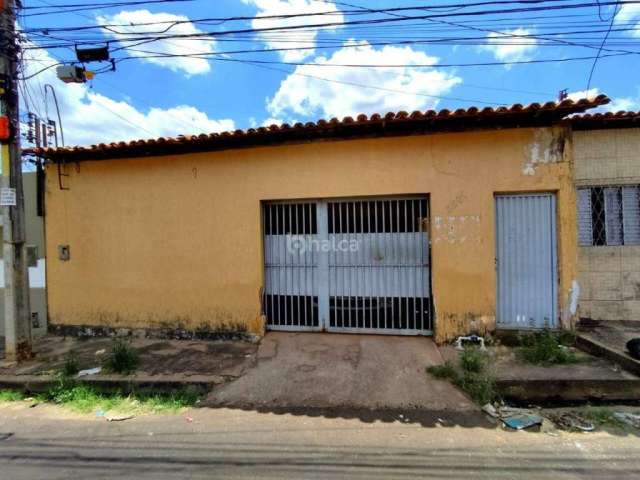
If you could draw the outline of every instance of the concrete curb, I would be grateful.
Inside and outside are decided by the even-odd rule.
[[[625,370],[636,375],[640,375],[640,362],[625,354],[623,351],[614,349],[609,346],[594,339],[588,335],[583,333],[578,333],[576,337],[576,346],[582,350],[590,354],[604,358],[618,365]]]
[[[526,380],[515,379],[503,380],[497,379],[496,384],[496,389],[505,400],[514,401],[518,403],[530,403],[563,404],[593,402],[597,403],[630,402],[635,403],[640,402],[640,379],[619,379],[603,380],[599,379],[573,380],[544,379]]]
[[[216,386],[231,380],[230,378],[220,377],[175,378],[167,377],[127,377],[99,376],[75,379],[76,384],[91,386],[103,392],[113,393],[118,392],[126,394],[133,393],[167,394],[188,391],[192,391],[203,394],[209,392]],[[10,389],[19,390],[29,393],[43,393],[58,385],[57,377],[42,375],[16,375],[14,376],[0,376],[0,389]]]

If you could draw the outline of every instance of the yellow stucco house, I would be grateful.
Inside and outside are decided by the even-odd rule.
[[[486,330],[569,327],[576,318],[578,249],[572,130],[566,117],[609,102],[604,95],[593,99],[482,109],[476,108],[366,116],[213,134],[37,151],[46,161],[46,236],[49,323],[58,330],[91,329],[99,332],[123,329],[178,336],[209,337],[227,333],[261,334],[264,329],[421,335],[433,335],[439,341]]]

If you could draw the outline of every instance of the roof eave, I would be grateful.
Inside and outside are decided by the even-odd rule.
[[[90,147],[79,147],[36,149],[29,152],[54,162],[98,160],[169,155],[304,143],[316,141],[333,141],[385,137],[419,135],[480,130],[547,126],[558,122],[569,115],[582,112],[609,102],[607,96],[601,95],[593,99],[574,101],[550,102],[525,106],[518,104],[507,107],[481,109],[474,107],[452,111],[446,110],[409,113],[405,112],[389,113],[384,116],[376,114],[369,117],[363,115],[353,118],[323,120],[313,123],[264,127],[217,134],[178,137],[94,145]]]

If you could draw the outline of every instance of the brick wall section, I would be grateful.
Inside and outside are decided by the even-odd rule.
[[[640,321],[640,246],[600,246],[598,247],[579,247],[578,257],[579,279],[581,290],[579,309],[579,317],[600,320],[631,320]],[[640,128],[611,129],[574,132],[575,181],[577,186],[640,184]]]

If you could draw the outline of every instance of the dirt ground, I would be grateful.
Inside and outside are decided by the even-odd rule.
[[[154,376],[167,375],[204,376],[227,375],[233,377],[240,376],[254,360],[258,346],[251,343],[240,341],[200,341],[132,339],[132,346],[137,349],[140,359],[140,366],[137,371],[137,375]],[[0,367],[0,375],[35,375],[54,372],[62,367],[69,352],[73,352],[77,357],[81,370],[100,366],[110,350],[114,340],[107,338],[81,339],[48,335],[36,340],[34,344],[35,358],[31,361],[23,363],[17,367],[5,368]]]
[[[138,417],[121,423],[107,422],[102,418],[73,416],[56,407],[40,406],[33,408],[0,404],[0,477],[14,480],[87,478],[104,479],[270,479],[295,478],[388,479],[407,478],[466,479],[547,479],[552,480],[640,478],[640,437],[624,432],[569,433],[565,432],[537,433],[506,431],[487,423],[480,414],[455,412],[373,411],[359,415],[351,411],[261,412],[255,409],[197,408],[180,413]]]

